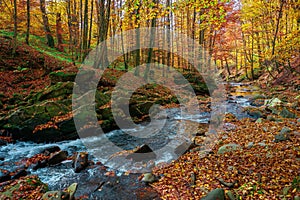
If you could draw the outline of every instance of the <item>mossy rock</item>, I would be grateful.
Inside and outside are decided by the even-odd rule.
[[[72,93],[73,93],[73,87],[74,83],[72,82],[59,82],[47,88],[43,91],[33,94],[29,95],[26,99],[25,97],[25,101],[27,101],[31,104],[46,100],[55,98],[60,100],[64,99],[68,99],[70,98]]]
[[[54,101],[47,101],[29,106],[21,107],[17,110],[11,113],[5,117],[0,118],[0,128],[4,128],[13,134],[13,138],[18,139],[23,139],[28,140],[37,137],[33,132],[36,126],[49,122],[52,118],[56,116],[63,115],[71,111],[71,107]]]
[[[28,199],[40,199],[44,193],[48,191],[48,186],[42,182],[40,180],[37,176],[26,176],[14,181],[8,185],[0,189],[0,199]],[[30,196],[30,198],[28,194],[32,194]]]
[[[71,72],[65,72],[59,71],[61,72],[51,72],[49,75],[51,82],[52,86],[53,85],[59,82],[67,82],[69,81],[73,82],[75,80],[77,73],[73,72],[69,73]]]
[[[242,148],[241,147],[241,146],[237,144],[233,143],[229,143],[231,144],[227,144],[222,146],[218,149],[218,154],[223,154],[229,152],[236,151]]]
[[[8,104],[12,105],[17,104],[23,101],[23,99],[24,99],[22,95],[18,93],[14,93],[13,95],[14,96],[9,99],[8,100]]]
[[[95,96],[96,106],[97,108],[102,106],[106,104],[110,101],[110,97],[107,95],[97,90]]]

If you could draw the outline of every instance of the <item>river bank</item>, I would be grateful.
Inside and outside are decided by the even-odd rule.
[[[214,199],[216,194],[220,198],[241,199],[297,199],[299,195],[299,127],[299,81],[285,86],[259,87],[257,83],[225,83],[227,94],[227,112],[223,130],[218,133],[214,145],[204,155],[200,154],[203,142],[206,138],[210,119],[211,103],[205,83],[198,75],[187,73],[183,74],[191,83],[198,96],[201,111],[199,115],[181,117],[179,113],[178,101],[167,88],[151,84],[138,89],[130,100],[130,112],[134,121],[143,129],[143,123],[149,123],[149,110],[153,104],[161,104],[168,115],[165,129],[176,134],[182,121],[200,126],[194,134],[193,145],[187,147],[188,151],[177,160],[169,164],[164,163],[173,158],[167,156],[158,163],[143,163],[138,167],[146,168],[151,174],[146,174],[118,171],[105,160],[99,160],[93,156],[93,149],[87,149],[77,135],[72,116],[71,98],[77,67],[52,59],[25,46],[17,50],[20,57],[14,59],[5,54],[6,50],[1,52],[2,58],[6,57],[4,68],[0,73],[1,84],[0,104],[1,108],[0,117],[0,198],[40,199],[46,194],[43,199],[49,199],[51,195],[60,195],[60,199],[69,198],[86,199],[198,199],[205,197]],[[99,122],[109,138],[124,149],[120,154],[139,147],[154,149],[164,146],[172,137],[165,135],[163,131],[150,141],[129,137],[116,128],[110,109],[111,90],[124,72],[110,68],[100,79],[96,96],[96,111]],[[27,60],[26,50],[36,57]],[[99,142],[102,138],[90,138],[91,142]],[[6,43],[1,43],[1,48],[7,48]],[[103,151],[107,146],[103,145]]]

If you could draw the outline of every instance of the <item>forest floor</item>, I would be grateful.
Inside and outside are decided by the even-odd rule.
[[[259,115],[257,120],[247,118],[239,120],[233,115],[226,115],[225,122],[233,124],[234,128],[230,130],[225,130],[219,133],[219,137],[208,154],[203,154],[197,151],[193,151],[185,154],[172,163],[162,168],[157,168],[152,172],[156,175],[163,175],[161,179],[152,185],[159,193],[162,199],[200,199],[208,194],[209,199],[215,199],[218,192],[223,193],[218,190],[213,189],[220,188],[224,189],[226,199],[299,199],[300,195],[300,99],[299,85],[300,87],[299,64],[298,67],[298,74],[285,71],[281,73],[276,81],[267,81],[271,76],[267,73],[263,74],[260,79],[250,84],[261,86],[261,90],[262,94],[252,98],[252,104],[259,107],[253,108],[248,108],[250,113]],[[270,103],[265,103],[267,99],[270,100],[280,101],[271,105]],[[212,190],[216,192],[208,193]]]
[[[207,155],[203,155],[193,149],[170,164],[153,169],[153,174],[162,177],[157,181],[150,184],[159,194],[161,199],[200,199],[216,188],[223,188],[226,194],[226,199],[299,199],[300,193],[300,98],[299,94],[300,80],[299,74],[294,75],[282,73],[279,79],[271,84],[268,80],[268,74],[263,74],[259,80],[250,84],[261,85],[262,95],[252,100],[261,106],[248,111],[260,115],[259,120],[247,119],[238,120],[235,116],[227,115],[226,122],[232,124],[234,128],[220,132],[218,140]],[[8,59],[9,45],[10,39],[1,37],[0,42],[0,91],[1,101],[6,103],[0,103],[1,117],[8,113],[15,105],[9,105],[9,100],[18,95],[25,97],[32,93],[40,91],[46,88],[51,84],[50,73],[54,71],[60,71],[68,73],[76,73],[78,68],[72,64],[57,60],[28,46],[24,45],[17,49],[16,56]],[[46,189],[42,183],[38,183],[33,178],[33,183],[21,191],[32,191],[29,195],[25,192],[20,196],[28,199],[30,195],[38,200]],[[281,100],[273,105],[262,103],[266,100],[277,98]],[[1,137],[0,139],[10,141],[10,137]],[[203,140],[202,134],[197,140]],[[9,184],[16,185],[16,181]],[[175,104],[169,104],[172,108]],[[27,180],[32,179],[30,176]]]

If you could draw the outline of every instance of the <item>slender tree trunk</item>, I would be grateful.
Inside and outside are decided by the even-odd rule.
[[[88,49],[90,49],[91,45],[92,34],[93,20],[94,5],[94,0],[91,0],[91,7],[90,20],[89,35],[88,45]]]
[[[229,68],[228,61],[227,57],[225,57],[225,60],[226,68],[228,75],[228,79],[231,75],[231,73]]]
[[[96,1],[97,7],[98,14],[97,12],[98,18],[98,41],[97,43],[103,42],[105,43],[102,43],[102,49],[99,50],[101,54],[102,55],[99,55],[100,60],[96,62],[96,66],[94,67],[98,67],[103,68],[103,67],[108,65],[107,48],[106,42],[105,42],[104,42],[107,38],[108,29],[109,25],[110,17],[110,12],[111,0],[107,0],[106,5],[105,7],[105,0]]]
[[[84,6],[83,23],[83,31],[82,36],[83,34],[82,43],[82,59],[83,61],[88,53],[87,49],[88,45],[88,0],[85,0]]]
[[[280,5],[279,12],[276,24],[276,26],[273,39],[272,44],[272,55],[276,54],[275,53],[275,51],[276,41],[279,29],[280,20],[282,16],[284,3],[285,3],[285,0],[280,0]]]
[[[64,52],[63,42],[62,31],[63,33],[61,22],[61,13],[57,13],[56,16],[56,26],[57,42],[57,47],[58,51],[63,52]]]
[[[13,50],[12,54],[14,55],[16,54],[17,42],[17,30],[18,26],[17,19],[18,21],[17,16],[17,0],[14,0],[13,4],[14,2],[14,28],[13,43]]]
[[[26,2],[27,8],[26,6],[27,10],[27,23],[26,36],[25,40],[26,44],[30,45],[29,44],[29,40],[30,30],[30,0],[27,0]]]
[[[49,23],[48,18],[46,13],[45,0],[40,0],[40,7],[42,14],[43,21],[44,25],[44,29],[46,36],[47,41],[47,45],[52,48],[54,48],[54,40],[51,33]]]
[[[153,49],[155,37],[155,29],[154,29],[156,26],[156,16],[154,16],[151,21],[151,28],[152,28],[150,32],[150,42],[149,47],[150,47],[148,51],[147,64],[146,69],[144,73],[144,79],[147,80],[148,80],[149,73],[150,69],[151,60],[152,60]],[[156,4],[157,4],[157,0],[153,0],[153,3]]]
[[[135,67],[135,76],[139,76],[139,68],[141,56],[140,57],[141,52],[140,47],[140,29],[139,31],[140,24],[139,19],[140,21],[140,14],[141,0],[138,0],[138,6],[136,10],[136,21],[135,23],[137,24],[137,28],[135,29],[136,37],[136,50],[135,65],[136,69]]]
[[[128,71],[128,67],[127,60],[124,47],[124,40],[123,35],[122,24],[121,27],[121,41],[122,45],[121,43],[122,48],[122,52],[124,63],[125,71]]]
[[[253,19],[251,19],[252,32],[251,41],[251,79],[254,80],[254,26]]]

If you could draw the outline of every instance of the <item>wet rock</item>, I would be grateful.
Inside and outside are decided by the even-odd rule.
[[[75,155],[74,165],[73,163],[75,173],[78,173],[85,169],[88,165],[89,164],[88,161],[88,153],[86,152],[80,152]]]
[[[286,118],[296,118],[296,115],[288,110],[289,109],[283,108],[281,112],[279,114],[281,117]]]
[[[237,144],[233,143],[229,143],[231,144],[227,144],[220,147],[218,151],[218,154],[223,154],[227,152],[230,152],[235,151],[241,148],[241,146]]]
[[[291,129],[288,127],[283,127],[279,134],[275,135],[275,142],[280,142],[285,141],[290,139],[289,136],[290,131],[291,133]]]
[[[156,158],[156,154],[153,151],[147,144],[145,144],[141,145],[142,146],[136,148],[133,152],[134,153],[129,154],[126,158],[127,159],[131,159],[135,161],[139,161],[155,159]]]
[[[219,188],[218,188],[214,190],[213,190],[207,194],[204,198],[201,198],[201,200],[225,200],[225,193],[223,189]]]
[[[52,147],[48,147],[41,151],[41,154],[50,155],[52,153],[57,152],[61,150],[59,146],[50,146]]]
[[[46,167],[48,163],[48,161],[46,160],[41,160],[43,161],[39,161],[34,165],[33,165],[32,169],[35,170]]]
[[[148,184],[153,183],[159,180],[159,178],[151,173],[146,173],[141,176],[143,176],[141,180],[143,182],[147,183]]]
[[[67,159],[68,153],[67,151],[62,151],[54,153],[53,153],[48,160],[48,164],[50,165],[54,165],[58,164]]]
[[[3,146],[7,144],[8,143],[4,140],[1,140],[0,138],[0,146]]]
[[[14,174],[11,179],[19,179],[20,177],[27,176],[28,173],[27,172],[25,169],[19,169],[15,171]]]
[[[11,180],[11,176],[9,171],[1,169],[0,170],[0,183],[3,182]]]

